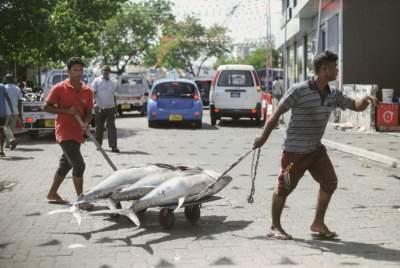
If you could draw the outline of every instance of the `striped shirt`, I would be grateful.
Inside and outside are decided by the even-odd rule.
[[[286,137],[283,146],[283,150],[290,152],[305,153],[313,151],[321,145],[321,140],[326,128],[330,114],[335,108],[339,108],[343,110],[348,109],[352,109],[354,100],[342,94],[342,92],[336,89],[331,89],[328,85],[326,90],[330,93],[322,97],[313,79],[294,84],[287,92],[279,103],[292,112],[286,133]]]

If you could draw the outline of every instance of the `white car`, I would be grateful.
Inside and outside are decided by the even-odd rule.
[[[258,76],[254,68],[250,65],[238,65],[223,65],[219,66],[215,74],[211,85],[210,96],[210,109],[211,125],[216,125],[217,120],[219,120],[223,117],[230,117],[235,120],[245,117],[250,118],[255,118],[258,126],[261,122],[261,88]]]
[[[122,116],[123,112],[134,111],[139,111],[144,116],[146,112],[147,100],[147,94],[149,89],[145,77],[141,75],[131,74],[123,74],[118,80],[116,92],[117,109],[120,116]]]

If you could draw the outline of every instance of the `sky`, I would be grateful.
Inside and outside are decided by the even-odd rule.
[[[173,11],[179,21],[189,15],[193,15],[199,18],[204,26],[209,26],[216,23],[224,26],[229,29],[229,34],[233,39],[234,43],[241,43],[252,42],[255,40],[266,37],[267,33],[267,4],[268,0],[170,0],[174,4]],[[276,35],[279,30],[281,5],[281,0],[270,0],[271,6],[271,30],[273,35]]]

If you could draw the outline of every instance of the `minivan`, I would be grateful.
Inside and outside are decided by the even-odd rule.
[[[235,64],[231,65],[223,65],[219,66],[212,81],[210,93],[210,109],[211,125],[216,125],[217,120],[219,120],[223,117],[230,117],[235,120],[242,118],[254,118],[258,126],[261,122],[261,88],[258,76],[254,68],[250,65],[244,65]]]
[[[123,74],[117,79],[118,81],[116,91],[117,110],[120,116],[122,116],[124,112],[133,111],[138,111],[144,116],[146,112],[148,88],[147,81],[144,76],[135,74]]]

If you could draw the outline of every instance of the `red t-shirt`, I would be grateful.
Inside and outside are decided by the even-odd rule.
[[[93,105],[93,92],[88,85],[82,83],[82,88],[78,93],[73,87],[68,79],[55,85],[50,91],[45,101],[49,104],[55,105],[60,108],[80,107],[80,117],[87,113],[91,112]],[[69,114],[61,114],[57,114],[55,125],[55,129],[56,141],[59,143],[63,141],[72,140],[82,143],[84,140],[81,126],[74,116]]]

